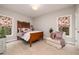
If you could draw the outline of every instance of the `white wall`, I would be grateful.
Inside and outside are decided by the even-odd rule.
[[[79,5],[76,6],[75,17],[75,38],[77,47],[79,47],[79,32],[78,34],[79,30]]]
[[[75,26],[74,23],[74,6],[71,7],[63,9],[53,12],[50,13],[39,17],[32,20],[34,25],[34,27],[37,31],[38,30],[44,31],[44,35],[46,35],[43,37],[48,37],[49,35],[49,28],[51,27],[55,30],[53,31],[58,31],[57,28],[57,17],[61,16],[70,15],[72,16],[72,20],[70,28],[71,28],[71,32],[70,30],[71,34],[70,32],[71,36],[65,39],[67,42],[73,42],[74,44],[74,33],[75,35],[74,26]],[[73,24],[72,25],[72,23],[73,23]]]
[[[2,15],[9,16],[13,18],[12,21],[12,35],[8,36],[7,38],[7,42],[11,41],[16,40],[17,28],[17,20],[29,22],[31,22],[31,19],[30,18],[26,18],[28,17],[15,12],[2,8],[0,8],[0,15]]]

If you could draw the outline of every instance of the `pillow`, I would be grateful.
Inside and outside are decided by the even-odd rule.
[[[50,35],[51,38],[54,39],[55,39],[55,35],[56,37],[55,33],[52,32]]]
[[[18,34],[20,32],[20,28],[18,28],[17,30]]]
[[[58,39],[62,39],[62,32],[56,32],[56,37],[54,38]]]
[[[21,32],[28,32],[32,30],[28,28],[21,28]]]
[[[21,28],[21,32],[27,32],[28,29],[26,28]]]
[[[27,32],[22,32],[21,35],[24,36],[24,34]]]

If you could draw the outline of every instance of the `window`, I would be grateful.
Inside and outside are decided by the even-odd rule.
[[[61,16],[63,17],[59,17],[58,20],[58,27],[59,31],[65,32],[67,36],[68,35],[69,35],[70,23],[70,16]]]
[[[12,33],[12,18],[5,16],[0,16],[0,28],[1,30],[3,26],[4,28],[6,36],[7,35],[11,35]]]

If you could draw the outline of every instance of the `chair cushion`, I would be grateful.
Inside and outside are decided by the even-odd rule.
[[[60,44],[60,40],[56,40],[49,37],[48,39],[47,37],[47,40],[53,42],[51,43]]]
[[[46,41],[46,43],[50,45],[59,49],[62,47],[59,40],[55,40],[50,38],[49,36]]]

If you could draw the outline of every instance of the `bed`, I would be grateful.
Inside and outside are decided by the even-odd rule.
[[[43,39],[43,32],[42,31],[32,31],[33,30],[21,31],[21,29],[24,29],[24,28],[27,29],[28,28],[28,29],[30,28],[30,24],[27,24],[27,23],[23,25],[23,23],[21,22],[18,25],[18,22],[17,23],[18,26],[17,26],[18,28],[17,29],[19,29],[17,30],[18,31],[18,34],[17,35],[18,38],[21,38],[27,42],[28,42],[31,48],[33,42],[38,41],[38,40]],[[19,30],[19,31],[18,30]],[[21,32],[20,32],[21,31]]]

